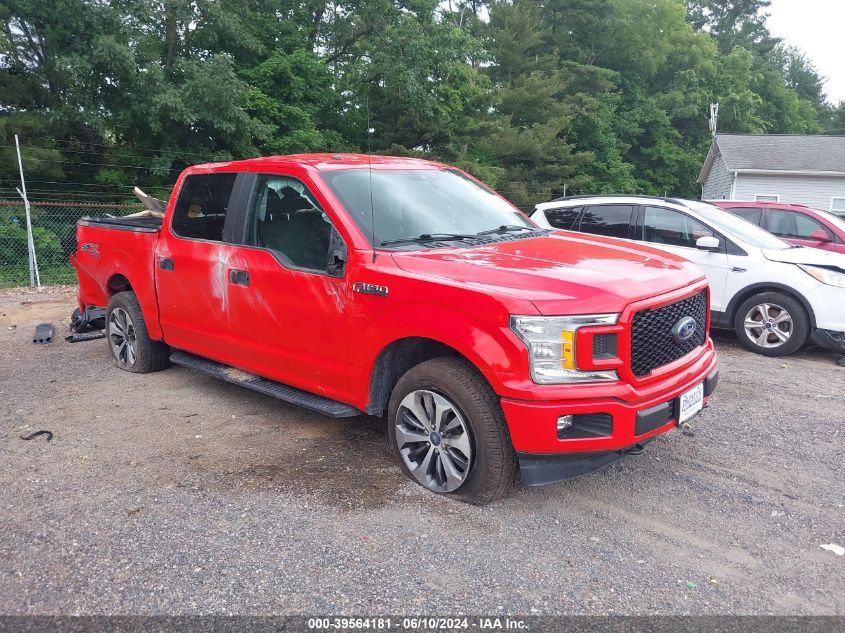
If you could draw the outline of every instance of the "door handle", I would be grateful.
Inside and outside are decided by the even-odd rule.
[[[170,271],[174,271],[174,261],[170,258],[159,258],[159,266],[161,270]]]
[[[229,274],[229,282],[235,285],[249,286],[250,277],[248,272],[234,269],[230,269]]]

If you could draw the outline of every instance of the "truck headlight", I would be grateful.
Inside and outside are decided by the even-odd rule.
[[[845,288],[845,274],[840,273],[830,269],[820,267],[804,265],[799,265],[800,268],[821,283],[840,288]]]
[[[542,384],[607,381],[619,380],[616,371],[584,371],[578,369],[576,358],[576,334],[578,329],[582,327],[615,325],[619,317],[618,313],[598,315],[544,316],[527,316],[511,315],[510,320],[510,327],[528,348],[531,377],[534,382]]]

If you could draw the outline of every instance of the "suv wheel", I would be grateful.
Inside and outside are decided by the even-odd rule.
[[[134,292],[126,291],[115,294],[109,301],[106,316],[106,335],[110,350],[119,369],[135,373],[147,373],[164,369],[169,365],[168,346],[162,342],[150,340],[139,303]]]
[[[796,299],[778,292],[765,292],[753,296],[743,302],[738,308],[735,319],[735,329],[740,343],[749,350],[771,357],[788,355],[800,348],[806,340],[809,333],[809,320],[803,307]]]
[[[408,371],[398,382],[392,393],[388,409],[390,439],[403,472],[417,483],[435,493],[448,494],[466,502],[481,505],[508,494],[512,488],[517,475],[517,460],[498,399],[486,381],[475,368],[459,358],[441,358],[424,362]]]

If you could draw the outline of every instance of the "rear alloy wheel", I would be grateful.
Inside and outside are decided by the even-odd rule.
[[[805,341],[809,332],[809,323],[805,311],[798,301],[784,294],[773,292],[766,292],[749,298],[739,306],[736,316],[735,328],[740,342],[748,349],[767,356],[783,356],[796,351]]]
[[[105,322],[106,336],[110,350],[118,367],[123,370],[135,373],[148,373],[166,368],[169,364],[169,349],[165,342],[150,340],[139,302],[134,292],[124,291],[114,295],[109,302],[106,313]]]
[[[118,365],[124,369],[130,369],[135,365],[136,359],[135,347],[136,343],[135,327],[129,314],[123,308],[116,308],[111,311],[108,323],[108,338],[112,353]]]
[[[448,398],[429,390],[415,390],[404,397],[400,404],[395,426],[396,440],[400,455],[407,469],[418,483],[435,492],[454,492],[464,483],[472,465],[472,441],[468,428],[456,406]]]

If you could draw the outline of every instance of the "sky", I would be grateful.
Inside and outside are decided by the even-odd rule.
[[[802,50],[813,63],[820,74],[826,78],[825,91],[828,96],[828,100],[835,104],[845,99],[845,36],[845,0],[773,0],[768,12],[770,16],[766,24],[773,35],[783,39],[785,43]]]

